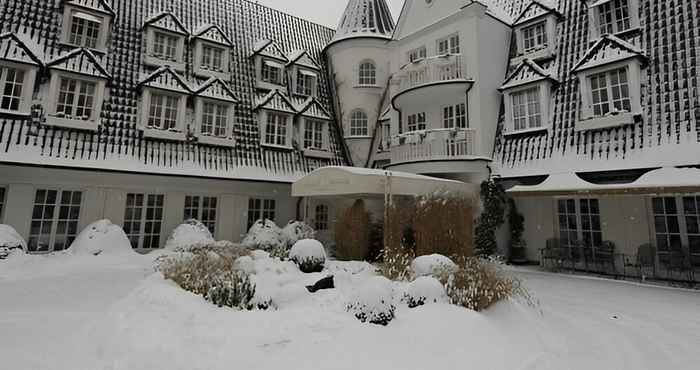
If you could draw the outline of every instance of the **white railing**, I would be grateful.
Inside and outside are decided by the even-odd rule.
[[[465,79],[466,73],[462,56],[459,54],[449,54],[421,59],[403,66],[395,76],[400,82],[400,90],[405,90],[417,86],[429,83],[461,79]]]
[[[433,130],[425,130],[408,133],[393,137],[391,141],[390,154],[391,164],[418,161],[464,159],[477,155],[477,142],[476,131],[473,129],[437,129]]]

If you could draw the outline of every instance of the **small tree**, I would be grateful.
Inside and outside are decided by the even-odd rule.
[[[497,251],[496,233],[497,229],[502,226],[505,220],[504,216],[505,208],[505,192],[502,186],[489,179],[481,184],[481,197],[483,205],[483,211],[478,220],[475,232],[475,245],[477,254],[483,256],[488,255],[492,255]]]

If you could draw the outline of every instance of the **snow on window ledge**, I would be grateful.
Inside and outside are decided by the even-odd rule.
[[[219,137],[207,135],[198,135],[198,142],[203,144],[210,145],[218,146],[233,147],[236,145],[236,141],[231,138]]]
[[[154,56],[150,55],[146,55],[144,59],[144,64],[152,67],[159,68],[163,66],[169,66],[178,72],[184,73],[186,69],[185,63],[164,59]]]
[[[62,117],[58,117],[54,115],[47,115],[46,125],[53,126],[90,131],[96,132],[99,126],[97,122],[93,120],[85,120],[66,118]]]
[[[633,124],[636,116],[640,114],[629,112],[621,112],[616,114],[611,114],[600,117],[593,117],[579,120],[575,127],[575,131],[579,132],[582,131],[602,129]]]
[[[150,128],[146,127],[148,128],[144,128],[144,137],[151,138],[167,140],[180,141],[186,141],[186,134],[183,132],[165,130],[154,128]]]
[[[538,127],[525,129],[514,131],[508,131],[503,133],[504,136],[508,136],[523,135],[537,133],[546,132],[548,128],[547,126],[540,126],[542,127]]]
[[[293,150],[294,149],[292,146],[280,145],[264,143],[265,142],[261,143],[261,146],[264,147],[275,149],[289,150]]]
[[[320,149],[308,148],[304,150],[304,155],[308,157],[322,158],[326,159],[330,159],[334,156],[333,155],[332,153],[324,149]]]

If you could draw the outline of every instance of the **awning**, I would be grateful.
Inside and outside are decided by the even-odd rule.
[[[574,173],[564,173],[552,174],[544,181],[537,185],[526,186],[518,185],[506,191],[511,195],[516,196],[548,196],[586,194],[612,195],[617,194],[650,194],[673,193],[689,193],[700,192],[700,170],[693,168],[662,168],[648,172],[632,183],[624,184],[616,184],[598,185],[583,180]]]
[[[332,196],[383,196],[388,190],[391,195],[404,196],[417,196],[429,194],[436,192],[446,192],[461,196],[471,197],[477,194],[477,186],[456,181],[400,172],[361,168],[329,166],[318,169],[300,179],[292,185],[292,196],[297,197]]]

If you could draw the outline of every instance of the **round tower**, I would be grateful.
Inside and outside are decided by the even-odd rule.
[[[327,57],[333,83],[335,104],[337,117],[342,126],[344,137],[350,152],[354,166],[366,167],[376,127],[390,76],[390,44],[395,26],[393,18],[385,0],[350,0],[342,17],[334,37],[324,50]]]

